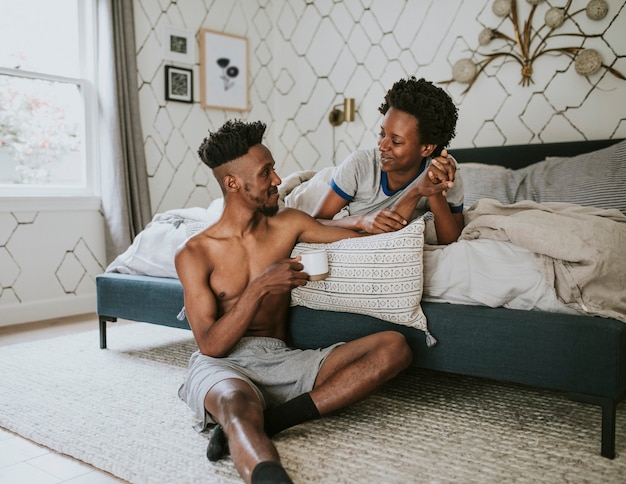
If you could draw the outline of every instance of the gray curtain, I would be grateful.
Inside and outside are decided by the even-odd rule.
[[[151,220],[149,189],[140,117],[137,75],[133,1],[123,0],[98,0],[98,110],[100,135],[99,140],[102,209],[105,221],[106,253],[108,264],[118,255],[126,250],[134,238]]]

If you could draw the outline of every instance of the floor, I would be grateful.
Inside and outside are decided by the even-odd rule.
[[[54,452],[47,448],[26,439],[0,426],[0,484],[46,484],[61,483],[84,484],[118,484],[126,482],[71,457]],[[96,314],[89,314],[75,317],[4,327],[0,327],[0,346],[53,337],[83,331],[97,330],[98,322]]]

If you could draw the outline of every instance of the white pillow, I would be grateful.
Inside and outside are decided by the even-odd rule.
[[[321,198],[325,196],[330,187],[330,181],[336,168],[332,166],[323,169],[316,173],[307,180],[292,188],[290,192],[285,195],[284,200],[285,206],[296,208],[312,215],[318,204]]]
[[[223,199],[219,198],[213,201],[208,208],[195,207],[183,209],[176,209],[157,214],[153,218],[151,222],[136,236],[131,245],[106,268],[105,272],[115,272],[127,274],[139,274],[160,277],[177,278],[174,259],[177,248],[191,236],[216,222],[219,218],[223,210]]]
[[[309,281],[306,285],[293,289],[291,295],[292,305],[301,305],[313,309],[355,313],[371,316],[394,323],[415,328],[427,332],[427,345],[432,346],[437,342],[428,331],[426,317],[420,305],[423,285],[423,253],[425,224],[422,217],[412,222],[406,227],[396,232],[347,239],[327,244],[298,243],[291,254],[293,258],[303,251],[318,248],[325,248],[328,254],[329,266],[329,276],[323,281]]]

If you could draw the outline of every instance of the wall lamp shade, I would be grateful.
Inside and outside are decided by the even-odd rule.
[[[338,108],[342,105],[341,104],[335,105],[329,115],[329,120],[330,124],[334,126],[338,126],[344,122],[353,122],[355,115],[355,98],[345,98],[343,105],[343,111]]]

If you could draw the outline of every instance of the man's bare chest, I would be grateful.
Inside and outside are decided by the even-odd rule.
[[[259,276],[276,262],[289,258],[294,243],[285,245],[284,241],[277,240],[273,241],[256,241],[245,243],[223,243],[218,251],[212,251],[212,264],[213,268],[209,276],[209,284],[212,290],[219,300],[225,303],[230,300],[237,299],[254,278]]]

